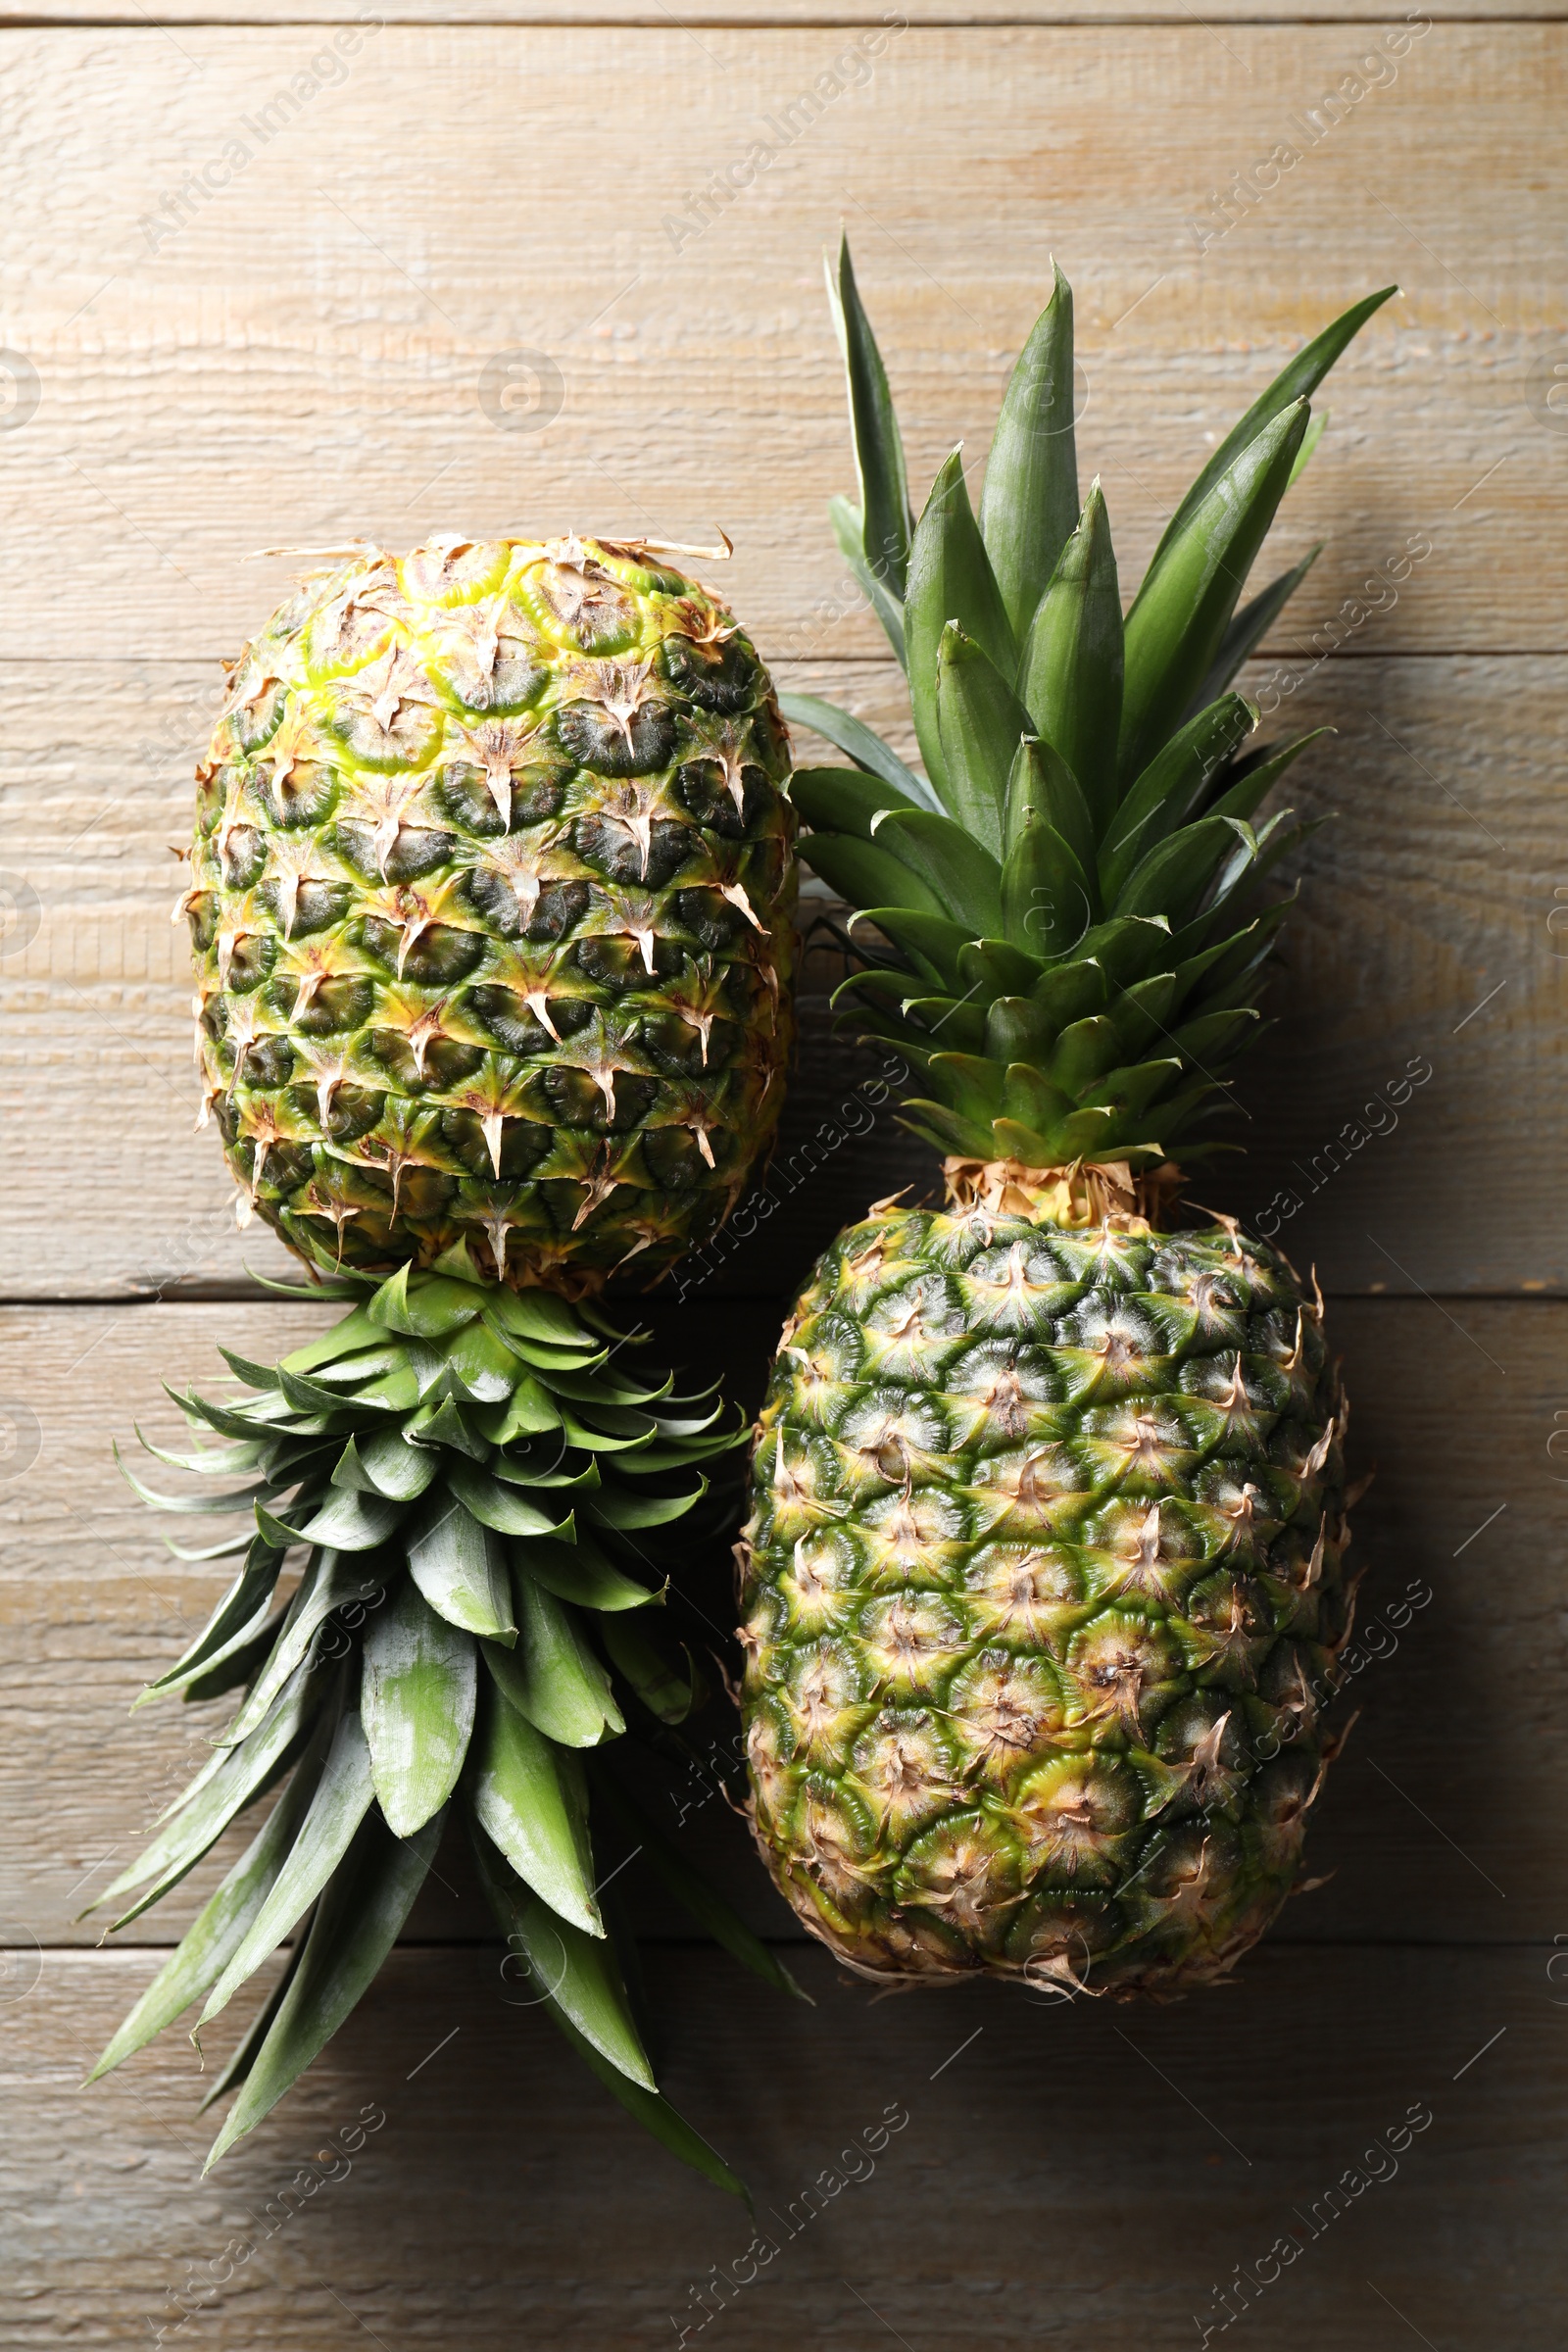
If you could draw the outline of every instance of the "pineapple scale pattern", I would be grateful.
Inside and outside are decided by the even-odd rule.
[[[463,1238],[505,1279],[583,1293],[622,1266],[651,1282],[719,1224],[777,1122],[790,1039],[792,837],[787,739],[765,669],[724,607],[651,552],[589,540],[475,542],[444,536],[399,560],[369,548],[306,582],[243,653],[202,767],[190,883],[175,910],[193,929],[202,1124],[215,1114],[243,1200],[303,1253],[369,1269],[427,1263]]]
[[[754,1463],[756,1510],[741,1556],[749,1757],[758,1838],[776,1882],[808,1926],[849,1963],[875,1976],[941,1978],[980,1968],[1070,1988],[1161,1993],[1223,1974],[1262,1932],[1296,1882],[1307,1813],[1335,1743],[1322,1725],[1350,1625],[1342,1450],[1344,1405],[1318,1310],[1284,1258],[1226,1225],[1185,1233],[1063,1229],[974,1208],[962,1214],[893,1210],[847,1231],[825,1255],[791,1317],[759,1428]]]

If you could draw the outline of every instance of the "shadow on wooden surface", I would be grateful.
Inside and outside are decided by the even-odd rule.
[[[229,2352],[301,2352],[349,2344],[597,2352],[682,2342],[761,2352],[828,2345],[867,2352],[891,2333],[919,2352],[982,2342],[998,2351],[1188,2352],[1205,2325],[1269,2352],[1397,2345],[1413,2328],[1430,2343],[1557,2352],[1561,2265],[1555,2152],[1565,2125],[1564,2030],[1544,1951],[1272,1949],[1255,1956],[1241,1983],[1162,2010],[1050,2004],[989,1986],[878,2003],[813,1954],[803,1965],[814,2009],[767,1995],[708,1952],[668,1950],[649,1970],[669,2091],[754,2186],[757,2222],[645,2140],[535,2012],[510,2005],[497,1952],[403,1949],[298,2092],[202,2184],[194,2179],[213,2120],[192,2118],[200,2076],[173,2036],[87,2093],[74,2084],[153,1961],[50,1952],[28,1996],[11,2008],[2,2063],[28,2097],[3,2151],[11,2247],[7,2347],[156,2339]]]

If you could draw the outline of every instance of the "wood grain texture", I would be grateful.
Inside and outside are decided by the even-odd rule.
[[[1204,1173],[1200,1197],[1265,1224],[1335,1292],[1504,1291],[1568,1283],[1556,1124],[1541,1108],[1563,1101],[1568,971],[1559,748],[1568,659],[1325,660],[1294,628],[1243,680],[1254,696],[1281,698],[1273,729],[1330,723],[1340,731],[1292,774],[1296,806],[1332,819],[1309,845],[1271,1007],[1281,1026],[1244,1073],[1232,1137],[1246,1152]],[[187,934],[168,921],[179,871],[167,847],[188,835],[192,748],[204,736],[211,675],[197,666],[118,664],[91,699],[61,701],[52,676],[4,664],[6,863],[36,898],[37,933],[0,961],[0,1297],[64,1298],[243,1282],[246,1265],[277,1275],[290,1261],[261,1227],[239,1234],[215,1133],[194,1138]],[[803,1044],[767,1194],[675,1277],[674,1296],[776,1293],[808,1265],[848,1215],[903,1184],[931,1185],[935,1156],[902,1132],[879,1079],[888,1058],[835,1037],[826,998],[843,961],[821,930],[802,982]],[[834,696],[910,748],[904,682],[892,663],[782,663],[782,682]],[[1413,1062],[1432,1074],[1401,1102],[1388,1092]],[[1475,1216],[1475,1169],[1486,1161],[1491,1214]]]
[[[1494,1941],[1556,1932],[1568,1867],[1568,1829],[1556,1798],[1568,1757],[1568,1612],[1564,1612],[1560,1418],[1568,1313],[1558,1302],[1388,1301],[1335,1301],[1332,1322],[1354,1406],[1351,1458],[1380,1475],[1356,1516],[1357,1554],[1371,1569],[1361,1596],[1364,1659],[1353,1692],[1363,1720],[1330,1779],[1309,1850],[1312,1871],[1336,1873],[1330,1886],[1292,1907],[1281,1930],[1288,1937]],[[222,1563],[190,1566],[168,1558],[162,1522],[122,1487],[107,1449],[108,1436],[176,1430],[158,1382],[213,1384],[217,1339],[266,1361],[319,1319],[318,1310],[212,1304],[32,1310],[0,1313],[0,1344],[10,1364],[27,1364],[34,1462],[8,1483],[0,1576],[7,1731],[0,1811],[10,1826],[0,1910],[44,1943],[92,1939],[99,1924],[72,1926],[72,1917],[128,1859],[143,1826],[194,1771],[219,1711],[168,1703],[128,1716],[135,1693],[196,1629],[226,1582]],[[657,1343],[755,1407],[780,1320],[780,1303],[756,1299],[659,1311]],[[795,1928],[739,1838],[719,1837],[717,1810],[696,1828],[760,1930],[788,1936]],[[695,1607],[685,1629],[697,1642],[722,1643],[731,1622],[727,1559],[721,1545],[683,1566],[680,1582]],[[171,1939],[221,1873],[214,1863],[131,1933]],[[475,1911],[446,1916],[444,1901],[424,1916],[424,1934],[472,1933]],[[704,1740],[724,1740],[732,1722],[720,1702],[704,1719]],[[199,1543],[204,1522],[179,1522],[176,1540]],[[151,1464],[148,1483],[179,1484]]]
[[[1055,252],[1075,283],[1084,380],[1083,471],[1103,474],[1125,578],[1135,576],[1206,449],[1299,341],[1371,285],[1405,287],[1335,371],[1332,434],[1293,502],[1281,556],[1332,533],[1334,550],[1300,599],[1308,627],[1420,529],[1436,549],[1411,590],[1361,638],[1383,651],[1560,649],[1568,543],[1556,518],[1568,442],[1541,420],[1565,330],[1551,254],[1563,206],[1563,37],[1552,24],[1438,24],[1366,75],[1363,25],[1206,27],[1190,14],[1180,26],[905,29],[832,97],[816,92],[845,42],[829,27],[602,28],[388,25],[317,74],[317,27],[14,31],[0,45],[1,186],[18,265],[13,339],[34,372],[10,401],[0,626],[7,653],[67,665],[230,652],[275,598],[286,564],[239,565],[247,550],[527,524],[737,539],[732,594],[770,656],[877,651],[871,620],[842,592],[821,505],[849,482],[841,374],[821,290],[820,252],[848,220],[905,413],[916,487],[962,434],[977,461]],[[515,349],[540,353],[560,382],[514,429],[498,430],[478,398],[486,363]],[[755,177],[680,228],[687,198],[732,165]],[[1299,156],[1268,189],[1252,169],[1283,143]],[[1237,172],[1258,191],[1226,216],[1213,203]],[[612,154],[637,156],[634,202]]]
[[[4,2346],[175,2344],[223,2352],[725,2346],[1174,2352],[1222,2331],[1224,2283],[1258,2352],[1381,2352],[1406,2341],[1555,2352],[1563,2334],[1565,1690],[1563,1303],[1480,1296],[1568,1285],[1557,1174],[1568,935],[1559,907],[1568,435],[1548,402],[1568,346],[1558,262],[1565,188],[1562,0],[1438,0],[1408,40],[1364,0],[930,0],[825,15],[813,0],[391,0],[356,42],[343,1],[172,0],[151,12],[40,0],[0,37],[0,187],[9,230],[0,377],[0,1299],[78,1302],[0,1308],[0,2054]],[[103,1951],[74,1916],[198,1760],[215,1709],[126,1709],[217,1595],[223,1569],[175,1563],[113,1469],[106,1437],[177,1427],[159,1379],[212,1379],[217,1339],[266,1357],[322,1317],[243,1294],[245,1259],[280,1271],[273,1244],[234,1234],[217,1145],[191,1139],[185,940],[167,920],[218,668],[277,599],[291,565],[249,549],[564,523],[739,543],[724,586],[780,675],[897,727],[903,694],[822,515],[852,471],[818,257],[844,219],[893,368],[918,489],[959,435],[977,460],[1055,251],[1078,295],[1082,477],[1102,473],[1127,581],[1208,448],[1300,340],[1369,285],[1404,285],[1332,379],[1332,429],[1279,529],[1277,562],[1329,545],[1250,689],[1341,733],[1292,779],[1318,815],[1274,1007],[1282,1025],[1246,1078],[1248,1152],[1200,1186],[1320,1268],[1354,1402],[1352,1453],[1380,1477],[1361,1507],[1363,1717],[1328,1783],[1307,1851],[1330,1883],[1295,1904],[1232,1988],[1165,2010],[1037,2006],[991,1987],[878,2004],[807,1946],[721,1806],[650,1783],[683,1840],[809,1982],[814,2010],[764,1996],[635,1883],[668,2089],[753,2182],[776,2257],[734,2295],[752,2225],[645,2139],[504,1982],[463,1857],[448,1849],[382,1979],[293,2097],[204,2184],[194,2059],[176,2030],[92,2093],[78,2080],[222,1864]],[[804,1051],[764,1213],[651,1306],[660,1341],[755,1402],[786,1292],[849,1213],[932,1167],[875,1096],[879,1060],[830,1037],[835,952],[819,930],[807,964]],[[480,401],[485,368],[530,354],[542,406],[510,430]],[[1409,2113],[1434,2120],[1331,2224],[1324,2195]],[[730,1622],[717,1547],[684,1576],[697,1639]],[[321,2151],[365,2111],[384,2117],[344,2180]],[[1430,546],[1392,603],[1363,585],[1418,537]],[[1286,2231],[1301,2247],[1276,2283],[1235,2288]],[[757,170],[700,227],[702,191],[748,155]],[[848,2154],[886,2112],[909,2116],[875,2161]],[[1432,1068],[1394,1117],[1389,1087],[1413,1059]]]
[[[683,0],[679,24],[711,34],[794,26],[827,30],[845,37],[898,24],[923,28],[942,28],[1093,24],[1133,28],[1186,21],[1179,0],[908,0],[886,10],[859,0],[827,12],[821,0]],[[172,0],[159,12],[159,24],[246,27],[274,24],[307,31],[351,26],[373,17],[388,25],[576,27],[601,32],[639,28],[666,31],[671,18],[641,0],[612,11],[606,0],[494,0],[434,10],[430,0],[388,0],[372,11],[348,0]],[[1438,0],[1421,10],[1393,10],[1360,0],[1213,0],[1206,23],[1334,22],[1394,26],[1414,16],[1438,23],[1560,19],[1556,0]],[[12,21],[29,24],[143,29],[147,21],[113,0],[31,0]]]
[[[1229,2281],[1238,2340],[1280,2352],[1389,2352],[1415,2328],[1430,2344],[1557,2352],[1564,2267],[1559,2218],[1568,2083],[1549,1946],[1494,1953],[1268,1949],[1239,1985],[1159,2011],[1052,2006],[990,1986],[876,2003],[812,1954],[804,1961],[814,2009],[766,1995],[714,1957],[671,1951],[650,1971],[669,2091],[756,2188],[758,2251],[748,2216],[642,2138],[536,2013],[508,2007],[496,1951],[402,1950],[299,2090],[203,2183],[196,2177],[215,2119],[192,2117],[201,2078],[173,2035],[90,2091],[75,2088],[85,2062],[151,1971],[153,1956],[48,1953],[32,1988],[6,2011],[5,2080],[24,2096],[0,2157],[9,2220],[7,2345],[174,2343],[241,2352],[328,2352],[371,2338],[386,2348],[622,2352],[679,2341],[750,2352],[866,2352],[890,2331],[913,2352],[983,2342],[997,2352],[1076,2352],[1085,2344],[1188,2352]],[[1261,2265],[1273,2283],[1236,2292],[1236,2266]],[[352,2159],[336,2153],[361,2117],[371,2132]]]

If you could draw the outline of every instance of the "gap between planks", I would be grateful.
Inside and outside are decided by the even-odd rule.
[[[386,29],[562,31],[637,30],[692,29],[664,11],[657,15],[555,16],[399,16],[386,21]],[[1164,13],[1118,13],[982,15],[920,18],[906,28],[917,32],[1127,28],[1184,30],[1180,20]],[[704,30],[750,32],[844,31],[880,28],[888,21],[884,11],[817,17],[719,16],[696,18],[694,24]],[[76,15],[57,17],[0,13],[0,32],[106,29],[164,32],[165,24],[143,12],[136,15]],[[357,21],[343,15],[176,17],[170,22],[187,29],[248,30],[327,29]],[[1240,28],[1354,27],[1379,23],[1376,14],[1309,15],[1283,12],[1220,18],[1220,23]],[[1431,13],[1433,24],[1485,27],[1544,25],[1568,22],[1568,9],[1537,14]]]
[[[265,1305],[279,1300],[289,1304],[330,1306],[340,1302],[332,1298],[294,1298],[260,1285],[217,1284],[199,1288],[172,1286],[166,1291],[90,1294],[0,1294],[0,1313],[17,1310],[38,1311],[237,1304]],[[1490,1302],[1516,1305],[1556,1305],[1568,1302],[1568,1292],[1548,1290],[1381,1290],[1324,1287],[1322,1298],[1377,1305],[1405,1305],[1446,1298],[1472,1303]],[[792,1284],[776,1289],[715,1294],[703,1303],[726,1308],[750,1305],[775,1307],[788,1301],[800,1284]],[[610,1310],[639,1311],[645,1303],[652,1311],[683,1304],[678,1298],[652,1293],[611,1297],[605,1303]]]
[[[1314,659],[1324,663],[1538,661],[1568,658],[1567,639],[1562,644],[1538,647],[1392,648],[1381,652],[1373,648],[1337,650]],[[899,666],[891,654],[873,649],[870,653],[814,653],[808,657],[787,653],[772,656],[770,666],[777,671],[829,667],[881,668],[893,674]],[[115,655],[112,661],[143,669],[188,670],[214,663],[213,656],[144,653]],[[9,654],[0,648],[0,677],[10,667],[30,675],[55,668],[79,673],[79,665],[63,657]],[[1260,662],[1273,657],[1267,640],[1253,659]],[[1504,21],[1525,23],[1568,23],[1567,12],[1561,19]],[[0,32],[16,28],[0,19]],[[1478,23],[1505,22],[1501,20],[1474,20]],[[786,682],[783,691],[796,690]]]
[[[1539,1935],[1492,1938],[1412,1936],[1295,1937],[1275,1928],[1268,1929],[1253,1952],[1266,1948],[1315,1953],[1388,1951],[1493,1954],[1501,1952],[1561,1949],[1561,1944]],[[114,1942],[76,1943],[11,1941],[0,1936],[0,1952],[19,1951],[84,1961],[124,1960],[150,1954],[171,1954],[178,1940],[133,1942],[118,1936]],[[499,1949],[506,1939],[497,1932],[466,1937],[398,1936],[395,1948],[401,1952],[469,1952],[492,1945]],[[714,1952],[722,1949],[711,1936],[667,1936],[644,1930],[635,1938],[642,1948],[660,1951]],[[766,1948],[784,1953],[830,1953],[803,1928],[795,1935],[761,1935],[759,1938]],[[953,1981],[955,1989],[958,1984],[998,1981],[983,1971]],[[290,1935],[275,1949],[293,1949]],[[920,1989],[942,1990],[950,1987],[926,1984]]]

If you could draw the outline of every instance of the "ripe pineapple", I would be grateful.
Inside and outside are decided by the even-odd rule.
[[[128,1897],[122,1928],[181,1882],[249,1805],[273,1794],[272,1810],[98,2062],[106,2073],[199,1999],[198,2031],[292,1936],[283,1975],[208,2095],[237,2094],[208,2163],[265,2116],[348,2015],[389,1953],[452,1818],[464,1820],[485,1889],[535,1998],[626,2106],[683,2158],[731,2190],[741,2183],[658,2091],[627,1992],[590,1833],[608,1815],[706,1927],[776,1988],[794,1985],[595,1757],[631,1725],[670,1742],[701,1690],[686,1652],[644,1625],[666,1597],[672,1545],[689,1547],[707,1461],[740,1443],[710,1396],[678,1398],[590,1299],[618,1266],[655,1279],[727,1211],[777,1119],[790,1028],[792,831],[786,738],[765,671],[726,612],[651,548],[441,539],[398,562],[370,549],[308,583],[245,651],[202,768],[188,915],[197,953],[197,1040],[206,1093],[245,1198],[304,1259],[345,1319],[270,1368],[222,1351],[247,1396],[179,1398],[201,1446],[160,1458],[202,1476],[245,1481],[213,1499],[136,1490],[156,1508],[239,1514],[240,1534],[183,1557],[240,1562],[206,1629],[147,1694],[242,1695],[208,1763],[99,1902]]]
[[[1258,804],[1313,737],[1244,751],[1257,715],[1228,685],[1306,569],[1301,564],[1236,612],[1246,574],[1310,443],[1306,397],[1385,294],[1356,305],[1298,357],[1217,450],[1169,526],[1124,621],[1100,485],[1079,513],[1072,416],[1071,294],[1060,274],[1006,392],[975,523],[956,452],[912,522],[894,409],[845,250],[833,297],[847,363],[862,507],[835,506],[837,533],[906,666],[924,779],[855,719],[805,699],[785,708],[843,748],[857,766],[796,771],[805,858],[856,908],[865,965],[846,984],[860,1028],[893,1043],[918,1073],[905,1123],[946,1154],[942,1209],[880,1204],[826,1251],[787,1322],[754,1448],[755,1512],[742,1552],[747,1726],[757,1836],[776,1882],[808,1928],[873,1978],[939,1981],[979,1970],[1078,1989],[1167,1994],[1223,1974],[1262,1932],[1295,1883],[1307,1814],[1336,1742],[1323,1724],[1349,1626],[1342,1393],[1323,1342],[1321,1306],[1281,1255],[1222,1216],[1168,1230],[1182,1179],[1167,1154],[1202,1157],[1201,1122],[1226,1100],[1225,1072],[1250,1033],[1280,907],[1250,906],[1254,884],[1305,832],[1286,811],[1253,828]]]
[[[368,548],[307,582],[243,652],[202,768],[191,884],[178,903],[197,950],[197,1057],[243,1198],[292,1244],[356,1266],[426,1263],[465,1236],[503,1278],[584,1294],[623,1265],[654,1282],[726,1214],[777,1122],[789,1038],[791,835],[786,739],[765,670],[721,604],[647,551],[589,540],[474,542],[445,536],[400,560]]]

